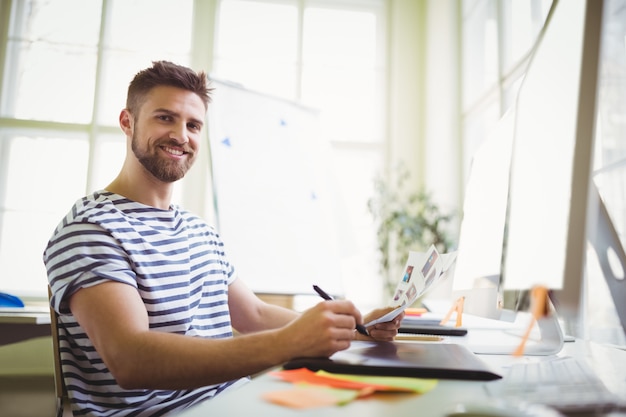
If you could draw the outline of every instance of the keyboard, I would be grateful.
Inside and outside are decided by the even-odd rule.
[[[620,399],[608,389],[595,373],[583,361],[570,357],[558,358],[529,363],[514,364],[504,371],[503,379],[486,385],[489,394],[500,399],[547,405],[556,409],[565,414],[604,412],[620,408]]]

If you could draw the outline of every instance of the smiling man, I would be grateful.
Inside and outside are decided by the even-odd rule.
[[[53,233],[44,254],[52,296],[51,305],[58,314],[59,344],[64,379],[75,416],[161,416],[178,411],[244,383],[250,375],[301,356],[328,356],[349,346],[352,339],[394,340],[401,317],[369,327],[369,336],[356,335],[355,326],[364,323],[360,313],[351,302],[343,300],[323,301],[302,314],[262,302],[245,284],[229,261],[224,245],[215,229],[198,217],[171,203],[174,183],[185,175],[195,160],[200,147],[200,137],[210,96],[206,75],[169,62],[159,61],[136,75],[129,86],[126,108],[120,112],[119,124],[127,139],[127,154],[119,175],[106,188],[78,200]],[[384,314],[389,310],[381,309],[366,315],[367,322]],[[234,338],[233,328],[241,334]]]
[[[184,177],[195,161],[209,97],[210,90],[199,80],[187,90],[171,85],[161,85],[158,76],[167,76],[156,71],[165,72],[166,64],[161,62],[155,66],[155,74],[151,76],[146,72],[137,76],[129,88],[126,108],[122,110],[119,119],[120,126],[128,138],[129,149],[122,170],[116,179],[106,189],[127,197],[133,200],[164,209],[168,209],[172,190],[172,183]],[[142,189],[132,189],[142,181],[150,186]],[[156,197],[163,197],[162,201],[152,201]],[[155,193],[155,188],[161,192]]]

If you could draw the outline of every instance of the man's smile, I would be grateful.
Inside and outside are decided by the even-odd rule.
[[[170,154],[177,156],[182,156],[185,152],[182,150],[174,148],[167,146],[161,146],[161,149]]]

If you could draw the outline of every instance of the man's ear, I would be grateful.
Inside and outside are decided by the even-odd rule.
[[[121,128],[127,136],[132,136],[134,122],[134,118],[128,109],[124,109],[120,112],[119,119],[119,123]]]

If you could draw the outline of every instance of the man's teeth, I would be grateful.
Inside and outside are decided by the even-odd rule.
[[[183,151],[167,147],[164,147],[164,150],[169,153],[172,154],[176,155],[178,156],[183,155]]]

